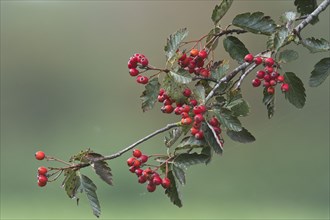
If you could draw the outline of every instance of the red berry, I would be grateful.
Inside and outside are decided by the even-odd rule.
[[[199,131],[199,132],[195,134],[195,138],[198,140],[200,140],[204,138],[204,136],[203,131]]]
[[[127,65],[129,69],[136,68],[137,67],[137,63],[129,61],[128,60],[128,65]]]
[[[270,87],[270,82],[265,81],[263,84],[264,87],[266,88]]]
[[[45,153],[42,151],[37,151],[35,154],[35,158],[38,160],[43,160],[45,157]]]
[[[45,175],[39,175],[38,178],[38,182],[43,183],[47,183],[48,179]]]
[[[143,171],[143,175],[148,176],[148,175],[153,173],[154,171],[149,167]]]
[[[269,66],[266,66],[265,69],[266,72],[270,74],[271,73],[274,71],[274,68]]]
[[[129,170],[131,173],[135,173],[135,170],[138,168],[134,166],[134,165],[130,167]]]
[[[155,175],[152,180],[152,183],[155,185],[160,185],[162,183],[162,179],[158,176],[160,175]]]
[[[285,83],[281,85],[281,91],[285,92],[289,91],[289,84]]]
[[[203,59],[206,59],[208,55],[206,51],[205,50],[201,50],[200,52],[199,50],[198,56]]]
[[[148,77],[140,75],[139,75],[136,80],[138,83],[143,84],[147,84],[149,80]]]
[[[193,124],[193,127],[197,129],[200,129],[201,125],[201,123],[197,123],[196,120]]]
[[[204,113],[204,111],[205,113],[204,108],[206,109],[204,105],[204,107],[201,107],[201,104],[200,106],[196,106],[193,108],[193,112],[195,115]]]
[[[188,125],[192,123],[192,119],[189,117],[185,118],[182,118],[181,120],[181,124],[184,125]]]
[[[139,60],[139,61],[143,67],[146,67],[148,64],[149,63],[147,58],[144,57]]]
[[[138,182],[142,184],[143,182],[144,184],[147,180],[147,176],[143,175],[141,175],[140,177],[139,175]]]
[[[191,134],[194,135],[198,133],[199,131],[200,130],[194,127],[193,126],[190,130]]]
[[[185,112],[188,113],[190,112],[190,106],[185,104],[181,107],[181,112]]]
[[[219,122],[217,118],[216,117],[212,117],[209,121],[209,123],[211,126],[215,126],[214,127],[219,125]]]
[[[47,182],[41,182],[39,181],[37,182],[39,187],[43,187],[46,186]]]
[[[282,75],[280,75],[277,77],[277,81],[280,82],[284,82],[284,76]]]
[[[202,69],[200,72],[200,75],[206,78],[210,77],[210,71],[206,69]]]
[[[195,73],[197,67],[198,68],[200,68],[204,66],[204,61],[202,59],[198,59],[196,62],[196,67],[194,70]],[[197,72],[199,72],[199,71],[197,68]]]
[[[156,189],[156,185],[149,183],[147,186],[147,190],[150,192],[154,192]]]
[[[260,65],[263,61],[264,60],[260,57],[255,57],[254,61],[256,65]]]
[[[190,51],[190,55],[193,57],[197,56],[199,54],[199,50],[197,49],[193,49]]]
[[[182,107],[177,107],[174,109],[174,113],[177,115],[180,115],[182,112]]]
[[[166,106],[167,105],[171,105],[172,103],[173,102],[169,99],[165,99],[163,102],[163,105]]]
[[[171,183],[169,178],[166,177],[162,179],[162,187],[166,189],[170,187]]]
[[[139,158],[142,154],[142,152],[140,150],[136,149],[134,149],[133,152],[133,156],[137,158]]]
[[[272,67],[273,66],[275,62],[274,62],[273,58],[269,57],[271,58],[266,58],[264,61],[265,65],[269,67]]]
[[[275,80],[275,78],[276,80],[279,75],[279,73],[275,71],[270,73],[271,79]]]
[[[38,174],[41,175],[45,175],[48,171],[49,170],[45,167],[42,166],[38,168]]]
[[[186,112],[182,112],[181,115],[182,118],[188,118],[189,116],[190,115]]]
[[[202,122],[203,120],[204,122],[204,118],[202,114],[198,114],[194,116],[194,121],[198,123]]]
[[[168,114],[172,113],[174,109],[172,105],[166,105],[162,107],[161,110],[163,113],[167,113]]]
[[[139,74],[139,70],[136,69],[136,68],[132,68],[129,70],[129,74],[132,76],[137,76]]]
[[[137,159],[133,157],[132,157],[127,160],[127,164],[128,166],[132,166],[133,165],[135,160]]]
[[[248,54],[244,57],[244,61],[250,63],[252,62],[254,58],[252,54]]]
[[[261,81],[257,78],[256,78],[252,80],[252,83],[253,87],[259,87],[261,85]]]
[[[264,80],[267,82],[269,82],[271,80],[271,76],[268,74],[267,74],[264,76]]]
[[[271,86],[267,88],[267,89],[268,94],[272,94],[270,95],[274,94],[275,90],[273,86],[272,88]]]
[[[198,100],[193,99],[189,101],[191,102],[189,103],[193,106],[196,106],[198,104],[197,101]]]
[[[138,177],[142,176],[143,172],[143,170],[139,168],[135,170],[135,172]]]
[[[157,99],[158,99],[159,102],[162,102],[166,99],[164,95],[158,95]]]
[[[276,80],[270,80],[270,82],[269,82],[271,86],[275,86],[277,84]]]
[[[266,71],[259,70],[256,75],[257,78],[262,79],[263,79],[266,73],[264,72]]]
[[[183,91],[183,95],[186,97],[190,97],[192,92],[191,91],[189,88],[187,88]]]
[[[161,96],[165,94],[165,90],[164,89],[160,89],[159,92],[160,97]]]
[[[177,60],[181,61],[185,60],[187,58],[186,53],[181,54],[183,55]]]
[[[139,168],[141,164],[141,161],[137,160],[135,160],[133,164],[133,165],[135,168]]]
[[[214,127],[216,126],[212,127],[216,134],[220,134],[222,130],[221,129],[220,127]]]
[[[140,159],[142,164],[143,163],[144,163],[148,161],[148,156],[146,155],[141,155]]]

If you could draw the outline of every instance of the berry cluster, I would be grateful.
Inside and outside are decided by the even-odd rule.
[[[46,185],[48,181],[48,179],[47,175],[48,169],[45,167],[42,166],[38,168],[38,177],[37,175],[38,181],[38,186],[42,187]],[[46,157],[44,152],[43,151],[39,151],[35,153],[35,158],[38,160],[42,160]]]
[[[149,78],[145,76],[141,75],[140,74],[139,76],[140,72],[137,68],[144,69],[147,67],[149,62],[147,58],[142,54],[137,53],[130,57],[130,58],[128,62],[129,74],[133,77],[137,76],[136,79],[137,83],[143,84],[147,84],[149,80]]]
[[[210,71],[207,69],[203,67],[205,59],[208,57],[208,54],[206,50],[199,50],[194,48],[194,49],[191,50],[189,56],[185,53],[184,52],[178,60],[178,63],[180,67],[185,69],[186,70],[190,72],[188,73],[194,73],[195,75],[199,75],[206,78],[210,77]]]
[[[155,169],[154,171],[149,167],[144,170],[142,169],[141,168],[146,161],[148,160],[148,156],[143,154],[140,150],[136,149],[134,150],[133,151],[133,157],[130,157],[127,161],[127,163],[130,168],[129,167],[130,172],[135,173],[138,177],[138,182],[142,184],[146,182],[148,182],[147,186],[147,190],[150,192],[154,192],[155,191],[157,186],[161,184],[164,189],[169,188],[171,184],[170,180],[166,176],[162,179]]]
[[[268,94],[274,94],[275,92],[275,87],[278,83],[282,84],[281,87],[281,91],[286,93],[289,89],[289,84],[285,83],[284,82],[284,76],[279,74],[274,68],[275,61],[271,57],[264,59],[261,57],[255,57],[251,54],[247,54],[244,59],[245,61],[250,63],[254,61],[256,65],[259,65],[263,63],[265,67],[264,68],[263,70],[259,70],[256,74],[256,79],[255,77],[252,81],[252,85],[255,87],[259,87],[263,79],[263,85],[267,90]]]

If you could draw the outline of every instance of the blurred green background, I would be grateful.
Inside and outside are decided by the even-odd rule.
[[[142,114],[139,97],[144,88],[127,74],[127,60],[135,52],[143,52],[153,65],[163,67],[165,59],[163,49],[167,36],[183,26],[190,30],[189,40],[197,39],[208,32],[213,24],[210,18],[213,7],[221,1],[1,1],[1,219],[94,219],[86,198],[82,195],[79,207],[69,199],[60,187],[61,180],[42,188],[38,187],[36,181],[37,166],[53,166],[57,164],[34,160],[34,151],[43,150],[48,154],[65,159],[81,150],[90,147],[101,154],[112,154],[178,117],[161,115],[158,106],[150,112]],[[128,172],[125,162],[129,154],[110,162],[114,177],[114,187],[109,187],[88,169],[82,170],[97,183],[103,219],[243,219],[329,219],[329,79],[318,88],[308,88],[308,79],[315,63],[329,54],[310,54],[305,48],[299,48],[300,59],[285,66],[283,71],[293,71],[306,83],[307,101],[305,108],[298,110],[286,101],[283,95],[278,94],[275,117],[268,121],[266,110],[261,102],[262,88],[255,89],[247,82],[243,87],[244,96],[251,105],[251,115],[241,121],[257,137],[257,142],[248,145],[238,144],[226,139],[224,156],[216,157],[207,167],[202,165],[191,168],[187,173],[187,185],[181,188],[184,206],[180,209],[171,204],[161,189],[153,193],[147,193],[144,185],[138,184],[135,176]],[[295,10],[293,1],[234,1],[231,9],[221,22],[225,27],[237,13],[263,11],[278,21],[279,15],[285,11]],[[314,36],[329,40],[329,9],[320,16],[320,22],[303,30],[302,37]],[[265,49],[266,37],[242,34],[241,39],[253,54]],[[147,153],[159,153],[164,151],[162,135],[140,146]],[[229,57],[220,46],[216,53],[222,60]]]

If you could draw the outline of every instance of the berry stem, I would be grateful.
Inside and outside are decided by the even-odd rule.
[[[44,157],[48,160],[46,161],[55,161],[60,162],[67,165],[72,166],[72,164],[57,158],[49,156]]]

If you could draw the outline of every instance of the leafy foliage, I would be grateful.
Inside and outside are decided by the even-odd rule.
[[[323,52],[328,51],[330,50],[330,43],[326,40],[322,38],[320,39],[316,39],[313,37],[309,38],[308,38],[301,41],[302,45],[308,49],[311,53]]]
[[[303,83],[293,72],[287,72],[284,74],[285,80],[285,82],[289,84],[290,87],[288,92],[285,93],[285,98],[289,100],[288,101],[296,107],[298,108],[302,108],[304,105],[306,101],[306,97],[305,90]]]
[[[175,163],[172,165],[172,169],[175,176],[181,185],[185,185],[186,181],[185,176],[185,171],[180,167],[178,167]]]
[[[165,53],[167,58],[167,61],[171,60],[176,54],[176,52],[180,45],[182,41],[186,38],[188,34],[188,30],[185,28],[181,28],[183,29],[180,29],[176,32],[170,35],[167,40],[167,43],[164,49],[165,49]]]
[[[101,211],[99,201],[96,192],[97,187],[96,186],[92,181],[91,179],[90,179],[86,176],[82,174],[80,174],[80,180],[81,184],[80,186],[80,190],[85,193],[88,199],[90,204],[93,211],[93,214],[97,217],[99,217],[101,213]]]
[[[196,97],[196,98],[199,102],[200,103],[204,103],[205,101],[205,88],[201,85],[197,85],[194,89],[194,93]]]
[[[173,79],[172,75],[168,74],[166,74],[163,80],[162,85],[163,89],[165,90],[167,94],[175,100],[180,101],[178,100],[182,99],[182,98],[181,94],[185,87],[183,84],[178,83]]]
[[[279,58],[279,62],[284,63],[292,62],[293,61],[297,59],[298,59],[299,56],[297,52],[293,50],[285,50],[281,52],[280,51]]]
[[[328,76],[329,76],[330,70],[330,57],[326,57],[328,58],[324,58],[321,60],[316,64],[315,63],[314,69],[311,74],[310,80],[309,81],[309,85],[312,87],[316,87],[323,83]]]
[[[224,107],[232,112],[233,117],[246,116],[249,114],[249,110],[250,108],[248,103],[244,100],[240,91],[241,90],[236,90],[232,91],[232,90],[227,93],[227,95],[228,99]]]
[[[203,148],[207,146],[207,142],[206,144],[205,140],[199,140],[197,139],[193,136],[190,136],[183,138],[181,142],[175,149],[175,151],[180,150],[188,149],[199,148]]]
[[[112,185],[112,176],[110,167],[109,167],[107,162],[103,161],[95,161],[98,159],[103,157],[102,155],[95,153],[92,152],[85,155],[85,156],[90,162],[92,167],[96,174],[100,176],[101,179],[107,183],[107,184]]]
[[[211,18],[214,23],[214,25],[217,25],[223,16],[226,14],[230,7],[233,1],[234,0],[223,0],[220,5],[216,5],[212,13],[212,14]]]
[[[170,71],[171,76],[172,76],[174,81],[180,84],[187,84],[191,82],[192,80],[192,78],[188,71],[187,71],[183,69],[178,69],[178,71],[176,71],[178,72]]]
[[[213,149],[215,153],[220,154],[222,153],[223,149],[223,145],[221,141],[213,129],[211,125],[210,126],[207,122],[202,124],[202,131],[203,129],[205,139],[209,146]]]
[[[214,49],[216,48],[218,44],[218,39],[219,41],[218,37],[217,39],[213,41],[214,36],[220,33],[220,28],[216,27],[217,28],[211,29],[211,30],[208,34],[207,39],[206,37],[206,42],[207,42],[205,46],[207,48],[212,50],[216,50]]]
[[[155,103],[156,103],[159,90],[160,86],[159,82],[157,77],[153,77],[145,87],[145,92],[144,90],[141,96],[140,95],[142,102],[142,108],[143,112],[150,110],[153,108]]]
[[[227,131],[227,135],[233,140],[242,143],[249,143],[255,141],[255,137],[247,130],[248,129],[242,128],[242,130],[237,132],[238,131],[233,131],[229,130]]]
[[[297,11],[302,15],[300,16],[307,15],[308,15],[314,11],[317,7],[317,0],[295,0],[294,3],[294,4],[297,8]],[[312,20],[311,24],[314,24],[318,22],[318,18],[317,17]]]
[[[226,51],[228,52],[232,59],[236,60],[239,62],[243,62],[245,55],[246,55],[250,52],[248,50],[242,42],[237,38],[233,36],[228,36],[223,40],[223,44]]]
[[[175,128],[169,132],[170,137],[165,137],[165,140],[164,140],[166,148],[167,147],[171,147],[181,136],[183,132],[182,127],[177,127],[179,128]]]
[[[266,87],[263,91],[263,103],[266,105],[268,113],[268,117],[269,119],[274,115],[275,109],[275,96],[274,94],[270,94],[268,93]]]
[[[242,130],[242,126],[240,122],[237,117],[233,116],[232,112],[230,110],[223,108],[219,109],[215,109],[214,112],[215,116],[218,118],[219,122],[229,130],[238,131]]]
[[[223,60],[225,61],[222,61],[220,65],[219,64],[216,68],[212,68],[211,71],[211,77],[217,80],[218,82],[223,76],[224,78],[225,74],[229,68],[229,61],[227,60]]]
[[[70,198],[74,198],[78,199],[77,195],[78,191],[79,188],[81,184],[79,176],[78,177],[77,172],[71,169],[69,169],[64,172],[64,174],[65,178],[62,184],[62,188],[63,186],[66,192],[69,197]]]
[[[174,160],[174,164],[179,167],[183,169],[187,169],[189,166],[204,163],[205,165],[210,158],[210,155],[205,153],[205,155],[202,151],[201,154],[195,152],[193,153],[183,153],[178,155]]]
[[[183,207],[182,206],[181,196],[179,191],[177,187],[176,181],[172,171],[169,171],[167,175],[171,182],[171,186],[165,190],[165,194],[169,197],[171,202],[175,205],[179,207]]]
[[[290,31],[284,26],[276,30],[276,32],[270,36],[268,42],[267,40],[267,45],[268,49],[272,50],[276,52],[282,47],[288,44],[288,39]]]
[[[264,16],[264,13],[260,12],[256,12],[252,13],[252,14],[248,12],[249,13],[240,14],[238,15],[233,19],[232,24],[245,30],[255,34],[259,34],[270,35],[275,31],[276,25],[274,21],[268,16]]]

